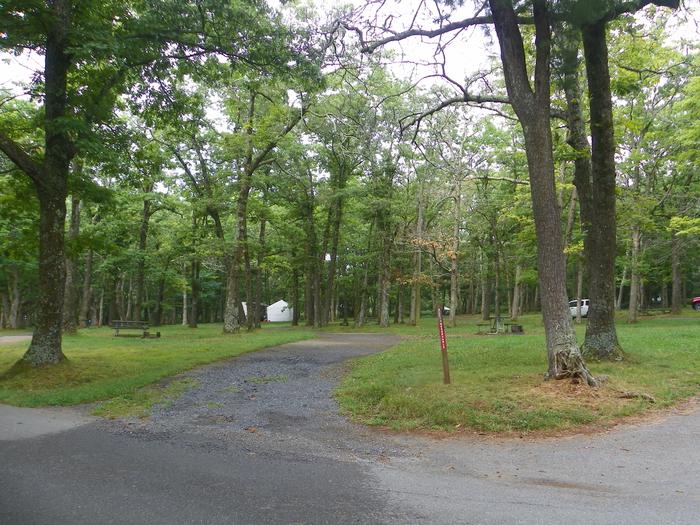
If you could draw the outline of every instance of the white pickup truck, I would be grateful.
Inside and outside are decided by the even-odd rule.
[[[587,317],[589,306],[589,299],[581,299],[581,317]],[[570,311],[572,317],[576,317],[577,313],[577,299],[569,302]]]

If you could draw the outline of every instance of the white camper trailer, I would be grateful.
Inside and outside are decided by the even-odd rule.
[[[288,303],[283,300],[280,300],[272,304],[267,307],[267,320],[270,322],[288,322],[292,321],[293,315],[293,308],[288,305]]]

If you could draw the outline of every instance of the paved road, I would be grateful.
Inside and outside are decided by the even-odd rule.
[[[576,524],[580,523],[693,524],[700,522],[700,448],[700,413],[695,406],[653,423],[626,427],[603,434],[536,441],[463,438],[442,440],[386,434],[350,424],[338,415],[330,394],[347,358],[379,351],[396,342],[393,338],[376,335],[328,335],[313,341],[295,343],[200,369],[189,374],[199,384],[170,406],[157,408],[148,420],[108,422],[85,417],[71,410],[29,411],[0,406],[0,524],[151,523],[155,524],[362,523]]]

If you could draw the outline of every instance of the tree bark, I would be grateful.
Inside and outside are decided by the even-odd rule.
[[[10,298],[8,314],[9,312],[8,323],[10,328],[15,329],[19,328],[19,317],[21,300],[20,274],[19,269],[16,265],[11,265],[10,277],[9,294]]]
[[[331,213],[329,218],[330,222],[331,238],[329,256],[328,273],[322,311],[321,326],[327,326],[331,314],[331,298],[333,294],[336,270],[338,249],[339,246],[341,223],[342,225],[343,201],[342,194],[337,194],[333,197]],[[338,180],[336,192],[342,192],[345,186],[345,176],[342,170],[338,176]],[[325,252],[321,257],[325,257]]]
[[[188,318],[188,323],[189,328],[197,328],[198,324],[200,301],[200,263],[195,256],[190,265],[190,279],[191,287],[190,308],[190,312]]]
[[[512,2],[502,0],[489,0],[501,51],[507,91],[514,110],[523,128],[538,249],[538,270],[541,293],[543,317],[548,353],[548,378],[580,377],[590,385],[595,385],[596,381],[587,369],[577,343],[568,305],[566,289],[566,267],[554,179],[553,146],[550,125],[550,73],[549,69],[551,37],[546,0],[537,0],[533,2],[536,59],[534,77],[534,92],[530,84],[523,43]]]
[[[292,295],[292,326],[298,326],[299,322],[300,315],[299,286],[299,270],[295,267],[292,272],[292,287],[291,291]]]
[[[630,287],[630,294],[628,312],[628,323],[637,323],[639,301],[640,277],[639,263],[641,244],[641,231],[638,226],[634,226],[632,230],[631,266]]]
[[[255,295],[255,310],[256,314],[254,318],[254,324],[255,328],[261,328],[261,319],[262,306],[263,288],[262,284],[263,278],[263,265],[266,254],[266,219],[263,215],[260,220],[259,243],[259,248],[257,256]]]
[[[455,194],[454,198],[455,204],[453,222],[453,230],[452,249],[450,255],[450,303],[449,326],[456,327],[456,315],[458,307],[459,276],[458,259],[460,244],[461,206],[461,185],[458,180],[455,184]]]
[[[69,33],[72,23],[71,1],[66,0],[56,0],[48,4],[50,12],[45,20],[46,33],[44,79],[44,154],[42,163],[37,162],[18,145],[4,135],[0,135],[0,148],[33,182],[39,199],[40,215],[39,250],[39,297],[36,310],[35,327],[30,346],[15,370],[21,369],[21,364],[36,366],[59,363],[65,359],[62,349],[62,330],[65,277],[64,233],[69,166],[75,151],[67,127],[63,121],[68,113],[67,104],[67,78],[71,60],[68,50],[69,44]]]
[[[591,128],[591,183],[579,189],[589,190],[582,202],[582,216],[585,232],[584,245],[587,267],[589,299],[588,321],[583,349],[584,355],[607,360],[621,360],[624,355],[618,340],[615,325],[615,272],[616,242],[615,189],[616,185],[615,146],[612,105],[606,36],[606,22],[599,22],[582,28],[584,54],[587,74]]]
[[[624,265],[619,288],[615,307],[617,311],[622,310],[622,303],[624,291],[625,283],[627,276],[627,264]]]
[[[150,198],[145,198],[143,203],[139,236],[136,277],[134,307],[132,311],[134,319],[142,322],[143,318],[143,302],[145,282],[145,263],[147,242],[150,219],[152,214],[151,207],[152,202]],[[153,185],[150,184],[144,188],[144,192],[148,194],[153,190]]]
[[[521,286],[520,282],[521,276],[521,264],[516,265],[514,281],[513,290],[511,310],[510,314],[511,320],[517,320],[519,316],[520,302],[520,290]]]
[[[75,246],[71,246],[65,259],[65,265],[66,271],[64,296],[63,319],[63,333],[74,334],[77,332],[78,320],[78,290],[76,281],[77,279],[77,259],[75,251]],[[80,231],[80,212],[81,208],[79,196],[73,195],[71,199],[71,214],[69,230],[69,241],[75,243]]]
[[[82,294],[79,318],[80,327],[83,328],[87,327],[90,316],[90,308],[92,301],[92,272],[94,253],[92,249],[89,249],[86,255],[82,289]]]
[[[411,288],[411,297],[409,319],[409,324],[415,326],[419,323],[421,312],[421,288],[422,266],[422,249],[420,245],[415,248],[414,257],[414,267],[413,282]],[[415,234],[418,243],[422,240],[424,220],[423,186],[420,182],[417,209],[416,229]]]

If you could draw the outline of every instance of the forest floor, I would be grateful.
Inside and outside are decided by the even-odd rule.
[[[151,407],[144,416],[101,419],[87,415],[93,407],[25,409],[0,405],[0,523],[150,524],[191,523],[310,523],[543,524],[634,523],[644,525],[662,523],[692,524],[700,513],[698,481],[700,418],[697,400],[661,413],[654,419],[563,437],[504,437],[466,433],[436,435],[394,432],[355,424],[340,416],[331,392],[345,372],[347,360],[380,353],[398,342],[396,336],[328,333],[311,340],[292,343],[200,367],[177,377],[189,385],[177,398]]]

